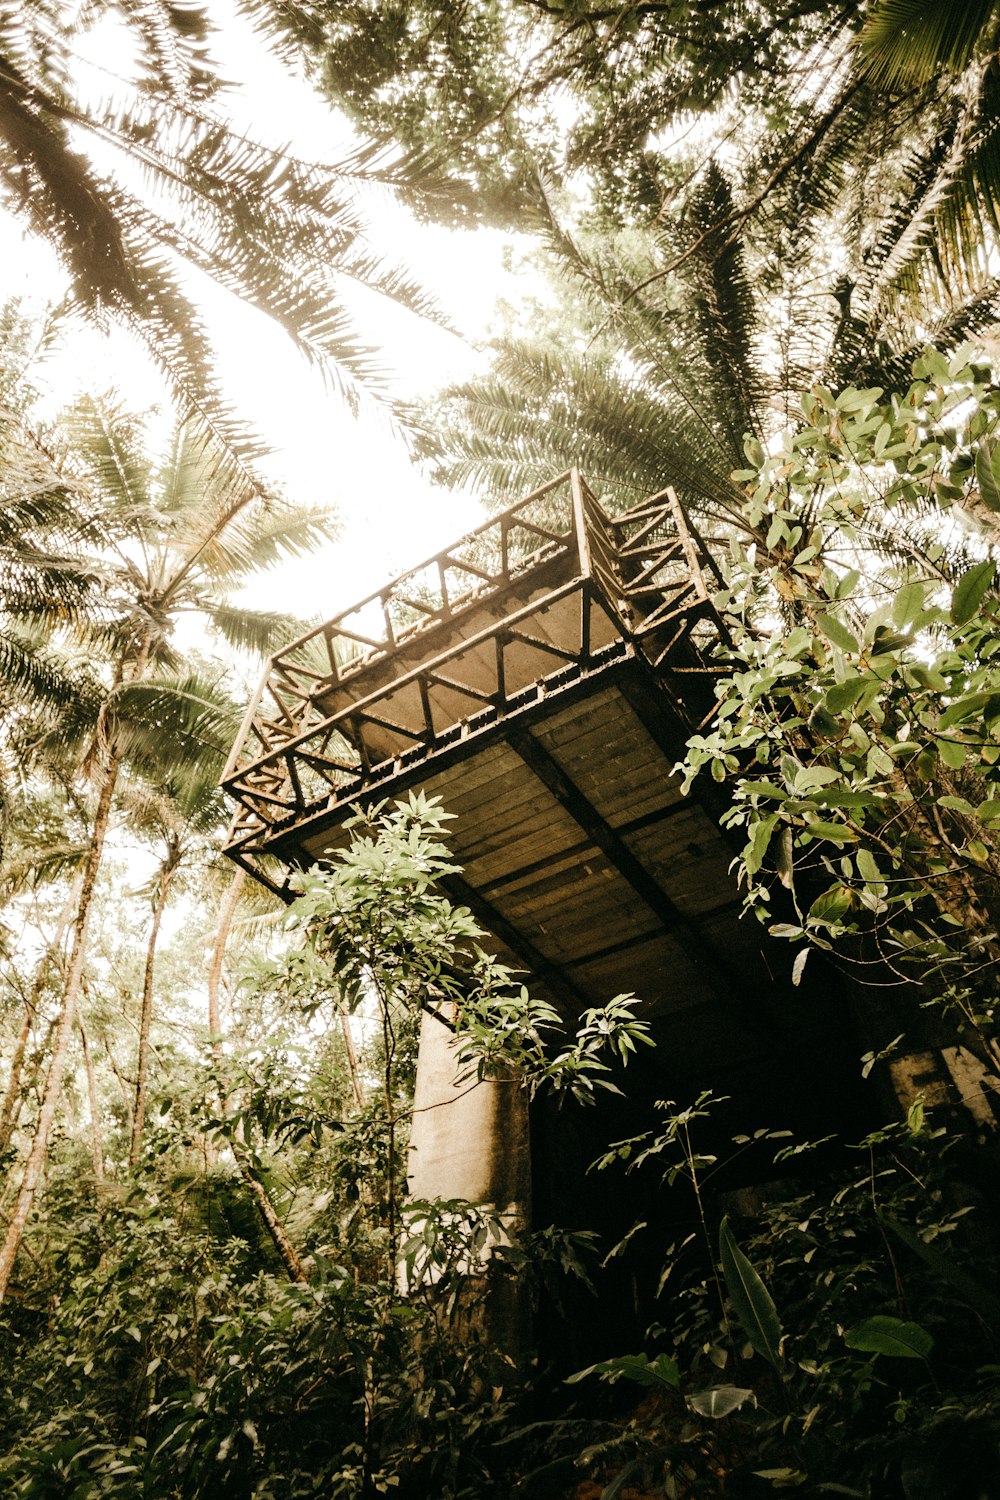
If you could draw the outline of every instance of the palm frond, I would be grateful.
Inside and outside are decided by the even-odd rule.
[[[291,619],[287,614],[243,609],[227,603],[204,601],[200,607],[225,642],[236,649],[251,651],[261,656],[269,655],[301,633],[303,628],[301,621]]]
[[[206,10],[188,3],[166,6],[153,0],[128,0],[120,8],[136,42],[138,75],[129,105],[93,106],[77,88],[72,62],[74,34],[55,25],[43,0],[30,0],[0,37],[0,189],[37,234],[51,241],[69,273],[77,306],[100,320],[113,317],[137,334],[181,398],[243,462],[251,464],[260,451],[228,409],[214,379],[210,346],[202,321],[181,286],[176,261],[187,261],[275,319],[353,402],[382,390],[379,358],[356,327],[341,295],[345,281],[359,282],[429,318],[441,318],[433,300],[404,269],[373,251],[357,196],[367,184],[384,187],[400,176],[384,148],[359,147],[340,164],[308,164],[239,134],[210,108],[219,80],[208,51],[210,27]],[[109,166],[99,170],[85,153],[89,140],[114,149]],[[136,164],[146,177],[143,191],[131,190]]]
[[[194,672],[172,678],[159,677],[122,685],[111,702],[115,739],[131,766],[158,781],[169,777],[179,763],[184,763],[190,773],[220,776],[242,716],[238,708],[216,683]]]
[[[874,82],[888,89],[929,82],[941,71],[961,72],[973,58],[996,11],[995,0],[963,0],[959,3],[943,3],[939,0],[878,0],[866,17],[858,39],[864,73]]]

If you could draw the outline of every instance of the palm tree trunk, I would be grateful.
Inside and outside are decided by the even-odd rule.
[[[39,963],[29,998],[25,1001],[25,1016],[14,1050],[8,1082],[0,1109],[0,1151],[5,1150],[12,1136],[20,1106],[22,1072],[27,1045],[36,1016],[50,961],[59,950],[79,898],[79,882],[74,880],[67,900],[59,916],[54,933]]]
[[[180,859],[180,854],[176,844],[171,841],[168,845],[168,853],[161,865],[159,884],[154,906],[145,966],[136,1084],[129,1157],[129,1166],[134,1167],[138,1159],[144,1122],[148,1075],[148,1055],[153,1006],[153,988],[156,948],[162,918],[172,880]]]
[[[80,989],[95,887],[109,821],[113,795],[121,762],[121,753],[113,749],[108,753],[98,800],[98,805],[84,868],[62,1008],[55,1031],[53,1050],[31,1148],[25,1163],[20,1186],[0,1252],[0,1304],[5,1297],[27,1221],[31,1212],[38,1183],[46,1158],[49,1139],[61,1090]]]

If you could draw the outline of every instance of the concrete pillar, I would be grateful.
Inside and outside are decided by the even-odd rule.
[[[462,1199],[491,1205],[514,1229],[526,1226],[530,1217],[530,1155],[527,1095],[514,1079],[460,1082],[453,1032],[437,1018],[424,1012],[421,1022],[408,1172],[410,1193],[420,1199]]]
[[[501,1218],[510,1238],[519,1238],[530,1225],[530,1151],[527,1095],[515,1079],[461,1082],[453,1033],[445,1024],[425,1012],[421,1021],[408,1174],[409,1193],[416,1199],[463,1200],[489,1206]],[[507,1277],[471,1273],[460,1316],[499,1353],[491,1379],[497,1390],[508,1382],[531,1343],[530,1310],[524,1288]]]

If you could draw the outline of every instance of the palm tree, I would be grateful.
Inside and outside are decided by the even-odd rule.
[[[377,364],[344,304],[345,287],[358,283],[432,316],[431,301],[400,268],[385,261],[371,248],[359,202],[361,189],[404,181],[382,153],[363,145],[329,166],[312,165],[257,143],[232,129],[219,107],[224,82],[208,49],[213,30],[205,9],[155,0],[120,6],[101,0],[89,7],[55,9],[45,0],[0,6],[0,189],[8,205],[55,248],[70,280],[73,305],[100,323],[111,317],[138,337],[167,377],[184,410],[199,417],[245,461],[254,458],[255,444],[231,418],[214,379],[209,336],[185,288],[185,268],[194,268],[272,317],[350,395],[376,386]],[[135,71],[125,104],[98,103],[79,50],[84,31],[96,25],[125,27]]]
[[[991,294],[925,323],[917,334],[905,323],[895,329],[880,322],[877,290],[883,266],[894,252],[894,220],[869,255],[865,281],[848,293],[838,286],[836,268],[821,264],[807,273],[810,242],[785,259],[781,285],[753,248],[715,226],[729,215],[733,193],[721,169],[711,167],[685,207],[684,217],[647,234],[571,235],[551,211],[546,222],[549,252],[557,267],[556,290],[564,305],[554,313],[548,303],[531,314],[532,333],[513,333],[493,341],[491,371],[448,389],[419,411],[420,446],[442,483],[471,487],[497,507],[534,488],[541,478],[576,464],[616,509],[627,508],[670,483],[690,510],[743,529],[747,496],[729,476],[747,464],[745,443],[756,444],[792,420],[799,393],[813,382],[892,386],[910,379],[910,369],[928,337],[944,350],[955,348],[996,316]],[[668,278],[653,270],[668,248],[688,252]]]
[[[130,826],[151,837],[158,847],[158,865],[145,890],[151,900],[151,918],[143,976],[135,1091],[131,1117],[129,1164],[135,1166],[140,1153],[145,1117],[148,1083],[150,1038],[153,1019],[156,952],[162,920],[170,897],[181,883],[187,866],[208,854],[213,839],[224,827],[225,809],[219,785],[220,765],[198,765],[192,773],[182,764],[167,781],[151,789],[140,785],[132,788],[126,802]]]
[[[32,366],[57,334],[55,320],[36,322],[24,317],[15,303],[0,307],[0,709],[9,734],[13,718],[27,709],[65,714],[69,704],[92,696],[82,662],[75,662],[53,641],[53,631],[71,624],[82,624],[102,584],[102,567],[97,550],[104,534],[78,480],[64,468],[39,425],[35,410],[37,394],[31,379]]]
[[[155,780],[182,766],[186,776],[217,770],[234,730],[231,704],[212,679],[185,671],[169,637],[179,614],[196,610],[233,643],[266,646],[275,640],[275,620],[227,603],[226,592],[255,571],[327,534],[324,520],[266,496],[254,478],[194,422],[179,424],[164,462],[151,464],[145,452],[141,427],[121,409],[87,399],[69,417],[66,431],[106,526],[107,583],[104,608],[90,634],[104,639],[106,671],[94,728],[79,763],[95,797],[60,1011],[38,1117],[0,1258],[0,1299],[6,1290],[37,1187],[59,1098],[81,987],[95,887],[122,768]],[[45,741],[68,752],[80,744],[79,725],[52,727]]]
[[[848,0],[834,7],[819,0],[767,0],[750,4],[668,5],[541,4],[536,0],[485,0],[481,5],[443,7],[434,0],[411,0],[404,28],[395,9],[349,0],[336,7],[285,6],[269,0],[269,11],[312,52],[324,87],[364,130],[418,154],[429,150],[450,167],[456,197],[444,213],[466,214],[469,182],[477,187],[481,214],[535,225],[539,177],[557,186],[589,178],[588,219],[600,231],[683,222],[712,162],[726,163],[734,193],[703,233],[753,244],[780,276],[785,258],[826,261],[833,246],[848,283],[864,282],[881,226],[896,219],[895,252],[868,293],[881,322],[906,315],[914,326],[927,302],[957,306],[993,287],[1000,204],[1000,69],[996,61],[996,0]],[[666,236],[656,263],[637,279],[670,276],[694,254],[698,238]]]

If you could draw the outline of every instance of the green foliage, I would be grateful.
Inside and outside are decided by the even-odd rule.
[[[705,770],[734,789],[726,824],[746,837],[737,865],[751,907],[774,933],[801,945],[793,977],[800,983],[809,947],[834,950],[863,976],[875,956],[903,980],[919,979],[924,990],[911,993],[952,1013],[964,1033],[988,1047],[995,994],[992,976],[1000,764],[996,531],[984,466],[994,449],[1000,402],[987,370],[964,352],[949,360],[930,350],[915,367],[915,381],[898,397],[876,390],[810,391],[802,401],[802,417],[770,457],[748,443],[753,468],[741,471],[754,543],[732,542],[726,591],[717,599],[734,632],[714,728],[690,741],[684,767],[687,783]]]
[[[1000,1329],[992,1304],[975,1301],[976,1274],[996,1274],[999,1226],[989,1196],[965,1180],[977,1167],[962,1138],[923,1123],[915,1131],[905,1123],[877,1133],[805,1182],[778,1175],[803,1157],[802,1146],[776,1152],[772,1180],[756,1191],[756,1209],[741,1216],[738,1244],[725,1209],[726,1195],[700,1189],[711,1216],[721,1216],[718,1251],[699,1261],[690,1242],[670,1248],[659,1285],[671,1287],[646,1353],[602,1361],[573,1377],[633,1381],[662,1390],[658,1403],[646,1403],[629,1418],[619,1441],[583,1454],[579,1467],[597,1477],[644,1475],[656,1493],[757,1495],[771,1488],[865,1496],[993,1495],[1000,1444],[1000,1412],[994,1379]],[[689,1136],[683,1147],[689,1164],[674,1176],[675,1190],[695,1188],[698,1138]],[[676,1132],[661,1147],[669,1161],[679,1138]],[[623,1468],[615,1454],[640,1454]],[[705,1118],[703,1104],[688,1125]]]
[[[5,201],[34,234],[50,241],[68,275],[74,305],[99,323],[111,316],[140,340],[161,369],[203,438],[213,435],[239,469],[260,457],[260,444],[233,418],[218,385],[208,333],[177,264],[205,273],[226,290],[268,313],[350,399],[379,385],[378,359],[359,333],[342,297],[344,279],[360,283],[429,316],[433,305],[401,267],[386,261],[373,247],[358,199],[360,185],[390,183],[395,175],[383,152],[362,145],[326,167],[300,161],[235,129],[222,110],[226,83],[212,51],[215,29],[207,9],[197,5],[64,6],[56,14],[46,0],[30,0],[3,29],[0,114],[0,181]],[[99,98],[80,55],[97,25],[114,53],[126,59],[112,98]]]
[[[736,1242],[728,1218],[723,1218],[719,1232],[719,1253],[721,1268],[729,1298],[736,1316],[754,1351],[769,1362],[780,1374],[781,1364],[780,1345],[782,1336],[777,1311],[765,1285]]]
[[[532,1095],[543,1087],[588,1104],[602,1091],[620,1091],[609,1075],[614,1060],[624,1066],[640,1045],[650,1045],[647,1025],[632,1014],[639,1000],[626,994],[583,1013],[573,1036],[557,1051],[553,1039],[568,1028],[554,1007],[532,995],[509,968],[484,951],[479,941],[487,936],[466,908],[454,905],[433,882],[457,871],[440,836],[448,816],[437,802],[419,793],[391,805],[378,804],[347,824],[353,831],[352,844],[325,867],[317,866],[299,878],[302,893],[290,906],[287,927],[303,931],[309,944],[291,957],[290,970],[296,985],[323,965],[335,979],[338,992],[352,1011],[373,995],[379,1007],[386,1047],[413,1049],[420,1012],[427,1011],[452,1029],[464,1080],[511,1075]],[[324,992],[312,989],[311,1007]]]

